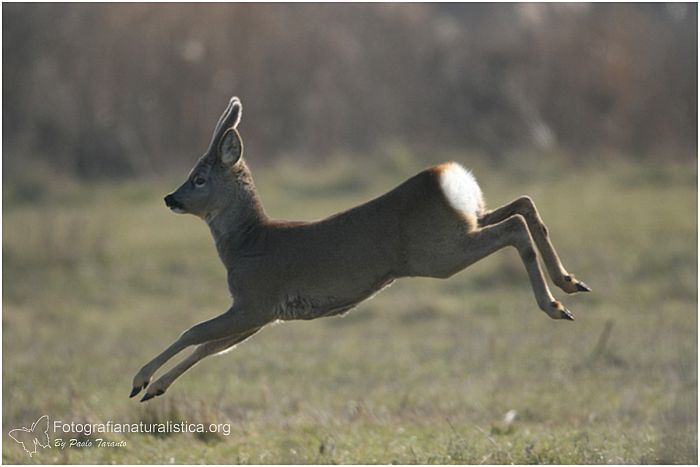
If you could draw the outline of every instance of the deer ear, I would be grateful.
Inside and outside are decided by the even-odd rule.
[[[235,164],[241,158],[243,151],[243,144],[238,131],[234,128],[230,128],[222,137],[219,147],[219,154],[221,161],[224,165],[229,167]]]
[[[231,112],[228,118],[225,123],[226,124],[233,128],[237,128],[241,120],[242,114],[242,104],[238,97],[232,97],[230,101],[231,105]]]

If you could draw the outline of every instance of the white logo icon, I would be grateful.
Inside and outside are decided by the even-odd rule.
[[[36,453],[37,453],[38,447],[45,448],[50,447],[50,440],[48,435],[49,423],[48,415],[44,415],[31,425],[31,428],[27,428],[23,427],[18,429],[14,429],[9,432],[9,436],[15,441],[20,444],[25,451],[31,456]]]

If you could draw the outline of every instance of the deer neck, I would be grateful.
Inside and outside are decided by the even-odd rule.
[[[252,177],[246,166],[237,173],[238,188],[229,201],[222,209],[209,215],[205,218],[213,237],[218,253],[224,264],[228,266],[233,258],[255,254],[260,247],[261,234],[268,222],[268,218],[264,210],[255,188]]]

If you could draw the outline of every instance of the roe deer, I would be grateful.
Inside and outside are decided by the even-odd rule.
[[[234,303],[225,313],[191,327],[164,351],[143,367],[134,378],[131,398],[148,386],[141,402],[163,394],[176,378],[206,356],[224,351],[250,337],[267,324],[279,320],[308,320],[345,313],[398,278],[414,276],[447,278],[477,261],[507,246],[516,248],[525,266],[538,305],[550,318],[573,320],[572,314],[552,296],[538,262],[538,250],[553,282],[567,293],[590,291],[588,287],[565,270],[548,236],[548,232],[532,200],[525,195],[498,209],[486,210],[479,184],[469,172],[455,162],[442,164],[419,173],[387,193],[364,204],[316,222],[277,221],[267,218],[257,194],[250,171],[242,157],[243,145],[238,130],[242,109],[240,99],[233,97],[218,122],[207,151],[195,165],[184,184],[164,198],[166,205],[176,213],[191,213],[205,220],[212,233],[218,253],[227,270],[228,284]],[[191,354],[148,387],[152,376],[166,361],[192,344],[197,346]]]

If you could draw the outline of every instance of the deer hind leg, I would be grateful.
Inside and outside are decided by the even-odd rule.
[[[142,402],[165,393],[175,380],[201,360],[211,355],[225,352],[258,332],[259,328],[235,336],[208,342],[198,345],[191,354],[153,383],[149,385],[147,391],[141,400]]]
[[[554,299],[547,285],[537,259],[537,254],[526,222],[523,216],[515,214],[500,222],[480,228],[467,234],[464,238],[462,244],[462,251],[467,255],[461,257],[460,270],[507,246],[512,246],[516,248],[525,266],[537,302],[540,309],[553,319],[562,319],[573,320],[573,316],[561,303]]]
[[[271,320],[263,316],[247,312],[238,307],[233,307],[226,312],[212,319],[200,323],[185,331],[180,337],[161,353],[141,368],[133,380],[133,386],[130,397],[134,397],[148,385],[153,374],[171,358],[187,347],[243,334],[254,329],[259,329]]]
[[[502,221],[516,214],[522,215],[525,219],[531,234],[543,260],[550,277],[556,286],[568,293],[589,292],[590,288],[586,284],[567,272],[562,263],[549,237],[548,231],[542,220],[534,203],[530,197],[522,196],[514,201],[480,216],[479,221],[479,226],[488,226]]]

